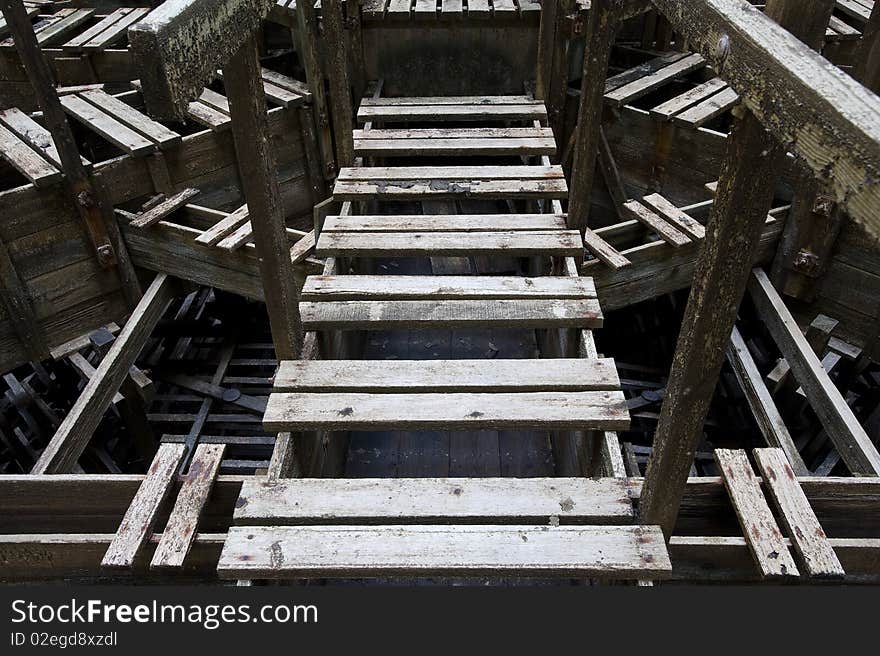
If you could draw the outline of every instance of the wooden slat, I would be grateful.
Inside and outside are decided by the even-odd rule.
[[[611,527],[543,526],[390,526],[376,527],[235,527],[231,529],[221,555],[217,570],[221,577],[237,578],[334,577],[406,575],[425,576],[475,576],[505,574],[517,576],[558,576],[578,578],[604,576],[619,578],[660,577],[671,570],[662,534],[654,527],[624,526]]]
[[[83,50],[88,51],[98,51],[103,50],[125,38],[129,27],[150,13],[148,8],[134,8],[119,20],[110,25],[83,45]]]
[[[653,73],[669,65],[686,57],[690,53],[677,52],[673,52],[666,55],[650,60],[616,75],[607,78],[604,87],[604,92],[608,93],[625,85],[635,81]]]
[[[499,214],[477,215],[364,215],[342,216],[330,215],[325,218],[322,232],[388,232],[395,233],[418,232],[493,232],[565,230],[567,227],[565,214]]]
[[[262,79],[269,82],[278,87],[280,87],[300,96],[307,100],[312,97],[307,85],[295,79],[268,69],[262,68],[261,73]]]
[[[812,408],[820,420],[838,452],[851,471],[857,475],[880,476],[880,454],[849,406],[824,369],[791,314],[763,271],[755,268],[749,283],[749,290],[760,316],[806,394]]]
[[[720,78],[714,78],[702,84],[651,109],[650,114],[655,118],[662,120],[670,120],[675,115],[687,109],[720,91],[727,87],[726,83]]]
[[[420,478],[398,479],[281,479],[271,484],[259,480],[245,481],[236,506],[234,522],[241,525],[268,525],[388,523],[547,523],[551,516],[568,523],[630,523],[634,516],[625,481],[610,479],[566,478]]]
[[[97,108],[118,120],[155,143],[161,147],[166,147],[180,143],[182,139],[178,133],[153,120],[136,109],[103,91],[94,90],[81,92],[79,95]]]
[[[615,270],[629,266],[631,262],[592,230],[586,228],[583,235],[583,239],[587,250],[598,259]]]
[[[739,96],[733,89],[727,88],[688,109],[672,117],[673,122],[682,126],[696,128],[701,126],[724,113],[736,105],[739,101]]]
[[[140,214],[130,222],[131,226],[137,228],[144,228],[149,227],[164,219],[172,213],[187,204],[191,199],[199,194],[199,189],[187,188],[170,197],[148,210]]]
[[[744,451],[740,450],[716,449],[714,455],[735,511],[752,554],[763,578],[780,578],[797,577],[799,573],[772,513],[762,493],[761,488]]]
[[[131,155],[139,155],[155,151],[157,146],[152,142],[83,99],[75,95],[60,96],[61,104],[68,113],[86,126]]]
[[[185,559],[195,538],[197,527],[220,467],[225,448],[224,444],[199,444],[196,448],[190,467],[179,492],[172,511],[150,565],[151,569],[179,569],[183,567]]]
[[[195,239],[196,242],[207,245],[215,245],[220,241],[249,220],[249,213],[246,203],[216,223],[210,228],[205,231]]]
[[[0,125],[0,155],[31,182],[36,186],[41,187],[53,184],[60,180],[62,176],[62,172],[29,145],[12,132]]]
[[[420,299],[559,299],[596,298],[596,291],[591,278],[569,277],[467,276],[429,276],[359,275],[325,276],[308,276],[301,292],[301,298],[306,301]]]
[[[532,104],[537,106],[543,103],[524,95],[509,95],[505,96],[430,96],[408,97],[364,97],[361,102],[361,107],[395,107],[432,105],[437,106],[467,106],[478,105],[487,106]]]
[[[217,247],[224,250],[234,251],[242,247],[253,239],[253,227],[250,221],[247,221],[217,243]]]
[[[440,181],[525,180],[555,180],[564,179],[564,174],[561,166],[515,166],[404,166],[382,167],[347,167],[340,170],[338,180],[343,181],[372,181],[379,182],[421,180]]]
[[[810,576],[820,578],[843,578],[845,572],[827,538],[782,449],[754,449],[755,457],[764,482],[764,486],[769,492],[780,512],[781,518],[788,532],[791,542],[802,560]]]
[[[47,47],[55,44],[64,39],[74,30],[88,20],[95,13],[96,9],[75,9],[61,18],[55,21],[37,33],[37,41],[40,46]]]
[[[356,118],[362,123],[370,121],[398,122],[415,120],[437,122],[457,121],[512,120],[531,121],[535,120],[546,121],[547,115],[543,103],[535,102],[525,102],[520,104],[447,104],[401,105],[361,105]]]
[[[121,8],[117,9],[89,28],[62,45],[62,49],[67,50],[78,50],[91,39],[95,37],[128,14],[135,10],[130,8]]]
[[[490,360],[391,360],[378,363],[374,361],[330,360],[304,361],[282,361],[275,377],[274,392],[368,392],[375,393],[416,392],[465,392],[469,391],[492,392],[514,392],[614,390],[620,386],[613,359],[570,359]]]
[[[200,96],[198,100],[204,104],[209,106],[227,115],[230,115],[230,107],[226,96],[205,88]]]
[[[363,156],[440,156],[467,155],[553,155],[556,150],[555,140],[551,137],[536,138],[530,137],[511,138],[467,137],[449,138],[435,137],[423,139],[409,138],[399,138],[391,136],[384,139],[355,137],[354,144],[356,154]]]
[[[628,104],[676,78],[705,66],[705,61],[700,54],[691,54],[652,73],[605,93],[606,101],[618,107]]]
[[[201,102],[191,102],[187,108],[187,116],[193,121],[211,129],[213,131],[221,131],[230,128],[231,124],[231,119],[228,114],[225,114]]]
[[[301,302],[300,308],[304,329],[309,330],[374,330],[404,328],[417,329],[463,327],[500,327],[539,328],[565,327],[600,328],[603,321],[598,302],[594,299],[574,300],[555,300],[539,299],[526,301],[517,300],[405,301],[343,301]]]
[[[391,257],[427,255],[432,256],[458,256],[502,253],[512,256],[544,255],[565,256],[582,256],[583,247],[578,231],[517,231],[502,233],[487,232],[395,233],[368,233],[322,232],[318,241],[316,252],[320,257],[336,255],[358,257]]]
[[[39,124],[18,108],[10,108],[0,111],[0,121],[20,138],[41,154],[59,169],[63,168],[61,162],[59,154],[49,131]],[[90,161],[81,156],[81,160],[84,166],[91,166]]]
[[[587,391],[581,392],[479,393],[416,393],[410,394],[326,393],[277,393],[270,396],[262,426],[267,431],[328,430],[431,430],[525,428],[563,430],[599,429],[622,430],[629,427],[629,416],[623,393],[618,391]]]
[[[677,207],[661,195],[656,193],[643,197],[642,202],[643,203],[679,230],[694,239],[703,239],[705,236],[705,230],[704,226]]]
[[[502,180],[462,181],[436,180],[432,182],[403,180],[388,182],[347,180],[343,181],[337,179],[333,193],[335,199],[356,201],[368,198],[380,198],[384,200],[397,200],[426,198],[437,199],[473,198],[496,199],[542,199],[564,198],[567,194],[567,187],[564,179],[528,180],[506,179]]]
[[[637,220],[659,235],[662,239],[672,246],[676,248],[683,246],[691,242],[689,237],[658,215],[653,212],[637,201],[629,201],[623,205],[623,209],[633,218]]]
[[[123,569],[132,567],[142,546],[149,538],[157,517],[159,507],[171,491],[177,470],[187,449],[184,444],[163,444],[159,448],[143,481],[129,507],[101,563],[102,567],[114,569]]]

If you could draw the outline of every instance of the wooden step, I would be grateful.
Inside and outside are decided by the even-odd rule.
[[[660,527],[644,526],[453,525],[449,526],[387,525],[366,526],[231,527],[217,566],[219,575],[226,578],[257,579],[300,577],[407,576],[534,576],[640,578],[658,578],[672,570]]]
[[[585,392],[470,393],[414,393],[410,394],[332,393],[275,393],[270,395],[263,421],[264,430],[271,432],[310,430],[465,430],[494,429],[585,430],[589,429],[622,430],[629,428],[629,416],[623,393],[619,391],[589,391]]]
[[[366,330],[488,327],[509,328],[600,328],[604,319],[597,299],[480,299],[444,300],[394,300],[302,301],[299,306],[304,330]]]
[[[363,200],[367,197],[391,200],[428,198],[437,199],[474,198],[501,199],[534,198],[561,199],[567,195],[567,186],[561,166],[546,166],[448,166],[426,167],[358,167],[341,169],[334,186],[333,196],[338,200]]]
[[[336,256],[357,257],[453,256],[461,256],[502,254],[510,256],[549,256],[582,258],[584,250],[583,241],[578,230],[558,230],[546,231],[464,232],[321,232],[316,247],[316,255],[320,257]]]
[[[447,122],[515,120],[532,122],[536,120],[543,121],[547,119],[547,112],[543,102],[531,99],[526,96],[460,96],[454,97],[365,98],[361,102],[357,117],[360,123],[379,121],[386,123],[417,122]]]
[[[521,155],[525,156],[544,155],[553,155],[557,149],[551,128],[473,128],[469,129],[402,129],[392,130],[382,129],[354,130],[354,146],[356,154],[362,156],[442,156],[465,155]]]
[[[326,276],[321,275],[307,277],[300,298],[305,301],[376,300],[406,300],[525,299],[596,299],[596,290],[591,278],[570,277],[466,276],[428,276],[360,275]]]
[[[367,360],[299,360],[282,361],[275,377],[274,392],[360,392],[383,393],[424,392],[515,392],[616,390],[620,385],[613,359],[603,358],[591,360],[575,358],[569,359],[390,360],[378,362]]]
[[[351,215],[347,216],[327,215],[321,232],[369,232],[390,233],[417,232],[493,232],[566,230],[567,226],[565,214],[496,214],[474,215]]]
[[[590,524],[632,524],[634,514],[625,479],[553,478],[413,478],[331,479],[308,478],[304,479],[283,479],[269,483],[264,479],[245,480],[234,513],[234,523],[241,525],[366,524],[389,523],[397,524],[452,523],[548,523],[554,516],[563,523]]]

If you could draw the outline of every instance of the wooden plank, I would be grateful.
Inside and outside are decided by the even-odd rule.
[[[249,221],[248,205],[244,204],[203,232],[194,240],[198,243],[208,245],[215,245],[225,237],[245,223]]]
[[[566,230],[566,220],[564,214],[499,214],[477,215],[396,215],[362,215],[346,216],[328,215],[324,221],[322,232],[386,232],[397,233],[414,232],[493,232]]]
[[[45,187],[57,182],[62,178],[63,173],[28,144],[20,139],[12,132],[0,125],[0,155],[33,184],[39,187]]]
[[[797,380],[803,388],[812,407],[845,463],[854,475],[880,476],[880,454],[819,361],[793,317],[763,271],[755,268],[749,281],[749,290],[760,316],[789,365]]]
[[[596,299],[570,300],[558,300],[540,299],[527,301],[502,299],[498,300],[351,301],[300,302],[300,310],[304,326],[309,330],[376,330],[402,328],[421,329],[434,328],[477,327],[563,328],[600,328],[602,323],[602,314]]]
[[[554,138],[452,138],[446,139],[435,137],[428,139],[406,139],[396,138],[378,139],[374,138],[366,139],[354,139],[355,154],[362,156],[442,156],[465,155],[552,155],[557,151]]]
[[[642,203],[647,206],[679,230],[688,236],[693,239],[703,239],[705,236],[705,230],[704,226],[677,207],[661,195],[655,193],[642,198]]]
[[[441,523],[547,523],[552,516],[564,523],[632,523],[633,511],[625,481],[612,479],[560,478],[479,478],[313,479],[289,479],[272,483],[256,480],[244,482],[234,515],[235,523],[241,525],[269,525],[389,523],[397,524],[434,522]]]
[[[684,111],[672,117],[673,122],[681,126],[693,128],[698,128],[731,109],[739,102],[739,96],[732,88],[727,88]]]
[[[623,209],[633,218],[637,220],[659,235],[666,242],[676,248],[683,246],[690,243],[690,238],[681,231],[658,215],[653,212],[637,201],[629,201],[623,205]]]
[[[652,74],[665,67],[688,56],[691,53],[679,52],[672,52],[670,53],[650,60],[613,76],[607,77],[604,84],[604,91],[607,93],[646,76]]]
[[[42,47],[47,47],[53,45],[66,38],[70,32],[74,30],[92,17],[96,10],[94,9],[75,9],[63,17],[55,21],[37,33],[37,42]]]
[[[587,250],[598,259],[615,270],[628,266],[632,263],[592,230],[586,228],[583,234],[584,243]]]
[[[571,359],[497,360],[396,360],[383,362],[350,360],[282,361],[276,374],[273,392],[356,392],[389,393],[442,391],[457,392],[475,391],[488,392],[513,392],[614,390],[619,388],[619,381],[612,359]]]
[[[799,573],[771,511],[765,500],[759,483],[748,461],[745,451],[739,450],[715,449],[714,455],[744,535],[763,578],[784,578],[797,577]]]
[[[262,68],[261,75],[262,79],[276,86],[287,90],[309,101],[312,95],[307,85],[298,80],[266,68]]]
[[[225,449],[225,444],[200,444],[195,448],[195,453],[176,500],[172,511],[150,565],[151,569],[170,569],[177,570],[182,568],[195,538],[197,527],[217,476]]]
[[[41,154],[59,169],[63,168],[59,154],[49,131],[39,124],[18,108],[11,108],[0,111],[0,121],[20,138]],[[90,162],[86,158],[80,157],[84,166],[90,166]]]
[[[68,113],[89,128],[120,148],[125,152],[132,155],[139,155],[155,151],[157,147],[154,143],[81,98],[75,95],[60,96],[60,103]]]
[[[409,200],[422,198],[441,199],[472,198],[495,199],[543,199],[564,198],[567,194],[567,186],[564,179],[498,180],[458,181],[452,180],[416,181],[407,180],[393,181],[371,181],[337,180],[334,187],[333,195],[338,200],[362,201],[368,198],[379,198],[383,200]]]
[[[228,115],[221,112],[212,107],[201,102],[193,102],[188,105],[187,112],[187,117],[195,122],[205,126],[216,132],[228,129],[231,125],[231,119]]]
[[[180,143],[182,139],[179,134],[159,123],[127,104],[101,90],[83,91],[79,95],[97,108],[118,120],[155,143],[162,149]]]
[[[224,250],[234,251],[242,247],[253,239],[253,228],[250,221],[247,221],[240,226],[228,235],[218,242],[217,247]]]
[[[845,573],[792,469],[789,464],[783,450],[772,449],[755,449],[754,454],[765,485],[780,512],[781,518],[788,532],[791,542],[804,564],[810,576],[820,578],[843,578]]]
[[[326,430],[442,430],[494,428],[523,428],[571,430],[593,429],[624,430],[629,427],[629,415],[622,391],[586,391],[582,392],[475,393],[415,393],[411,394],[325,393],[278,393],[270,395],[262,428],[269,431]]]
[[[62,45],[62,50],[79,50],[86,42],[95,37],[128,14],[135,10],[130,8],[121,8],[114,11],[89,28]]]
[[[168,198],[162,202],[148,210],[140,214],[130,222],[130,226],[141,229],[149,227],[166,218],[172,213],[186,205],[191,199],[200,193],[198,189],[188,188]]]
[[[186,446],[182,444],[163,444],[159,448],[151,464],[146,476],[141,484],[101,562],[102,567],[110,569],[124,569],[132,567],[142,546],[149,538],[157,518],[159,507],[171,491],[177,470],[185,454]]]
[[[524,95],[499,95],[495,96],[419,96],[362,98],[361,107],[397,107],[430,105],[439,106],[466,106],[479,105],[484,106],[513,105],[529,105],[539,106],[544,103]]]
[[[650,111],[651,116],[659,120],[671,120],[673,116],[687,109],[722,90],[727,86],[726,82],[720,78],[717,77],[699,85],[692,89],[653,108]]]
[[[147,8],[134,8],[119,20],[110,25],[83,45],[83,50],[88,51],[101,51],[122,40],[126,37],[128,28],[148,14],[150,10]]]
[[[590,278],[569,277],[471,276],[363,275],[344,275],[340,276],[308,276],[300,294],[303,301],[421,299],[531,299],[535,298],[560,299],[596,298],[596,290]]]
[[[679,77],[706,66],[704,58],[698,54],[691,54],[645,76],[605,93],[605,100],[616,107],[620,107],[646,95],[657,88]]]
[[[436,104],[414,105],[361,105],[358,110],[357,119],[360,123],[371,121],[380,121],[385,123],[415,121],[448,122],[476,121],[493,120],[544,121],[547,117],[543,103],[530,102],[521,104]]]
[[[325,232],[319,236],[316,253],[320,257],[333,256],[369,257],[426,255],[431,256],[456,256],[503,253],[512,256],[545,255],[568,256],[581,256],[583,249],[580,234],[576,231],[557,231],[475,232],[408,233]]]
[[[41,455],[32,472],[34,474],[59,473],[69,471],[76,463],[111,401],[140,351],[174,294],[174,280],[163,274],[158,274],[143,296],[97,369],[97,375],[90,380]]]
[[[340,169],[338,181],[377,181],[382,182],[393,181],[426,180],[438,181],[445,180],[468,181],[491,180],[553,180],[564,179],[564,174],[561,166],[525,166],[514,165],[510,166],[406,166],[384,167],[348,167]]]
[[[797,475],[806,476],[810,473],[802,458],[796,445],[790,434],[764,381],[738,329],[734,327],[729,344],[726,349],[727,358],[741,387],[760,430],[768,444],[783,450]]]
[[[436,139],[445,140],[498,139],[554,139],[552,129],[544,127],[506,127],[500,128],[486,127],[452,128],[432,128],[360,129],[353,130],[353,138],[357,140],[399,140],[428,141]]]
[[[661,577],[671,569],[662,536],[655,528],[634,526],[603,527],[549,526],[391,526],[376,527],[235,527],[230,530],[218,564],[218,575],[227,578],[258,578],[385,576],[489,576],[501,573],[516,576],[558,576],[576,578],[607,576],[615,578]]]

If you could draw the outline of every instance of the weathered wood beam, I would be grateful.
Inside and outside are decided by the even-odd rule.
[[[826,180],[835,198],[875,239],[880,238],[880,99],[787,31],[790,25],[778,25],[771,16],[740,0],[653,0],[654,4],[687,40],[690,47],[701,53],[740,96],[745,104],[778,141],[795,154],[818,176]]]
[[[331,114],[334,126],[334,138],[336,145],[337,163],[340,168],[352,166],[354,155],[353,137],[352,133],[353,121],[351,89],[349,81],[346,42],[343,20],[341,0],[326,0],[322,5],[322,18],[327,49],[329,69],[328,74],[332,103]]]
[[[159,273],[146,291],[122,330],[98,368],[95,375],[88,383],[43,452],[33,469],[32,474],[64,473],[70,471],[86,447],[101,419],[146,341],[174,294],[175,280]]]
[[[785,358],[838,452],[853,474],[865,476],[880,476],[880,454],[862,427],[843,397],[830,378],[791,314],[763,271],[755,268],[749,283],[749,291],[761,317]]]
[[[860,81],[875,93],[880,93],[880,4],[875,3],[868,22],[864,27],[861,40],[854,56],[855,65],[852,73],[854,78]]]

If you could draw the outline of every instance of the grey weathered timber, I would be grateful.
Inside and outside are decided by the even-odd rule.
[[[667,243],[676,248],[683,246],[691,242],[689,237],[672,224],[637,201],[629,201],[622,206],[627,215],[643,224],[650,230],[654,232]]]
[[[880,4],[875,3],[868,21],[863,28],[862,37],[854,57],[855,62],[852,73],[854,77],[875,93],[880,92]]]
[[[758,425],[767,443],[782,450],[789,462],[793,471],[799,476],[806,476],[810,474],[761,375],[738,329],[734,327],[726,353],[727,358],[741,387]]]
[[[546,523],[554,516],[564,523],[613,524],[632,523],[633,511],[626,482],[620,479],[556,478],[416,478],[394,479],[325,479],[313,478],[268,482],[253,480],[244,482],[234,515],[234,523],[242,525],[264,525],[392,523],[527,523]]]
[[[326,216],[322,228],[322,232],[379,232],[383,233],[424,232],[494,232],[563,230],[567,227],[564,214],[497,214],[475,215],[396,215],[358,215],[342,217],[333,215]]]
[[[195,448],[195,453],[175,502],[174,506],[150,565],[151,569],[181,569],[194,540],[200,518],[218,473],[225,448],[225,444],[200,444]]]
[[[259,259],[260,269],[276,354],[279,359],[289,359],[297,356],[302,347],[302,332],[297,304],[293,265],[291,261],[287,239],[284,211],[281,201],[277,172],[273,163],[273,154],[269,147],[269,135],[265,101],[263,97],[256,40],[251,35],[225,66],[225,79],[233,124],[232,129],[243,189]]]
[[[99,366],[95,375],[86,386],[43,452],[32,470],[32,474],[61,473],[70,471],[87,445],[103,415],[146,341],[174,294],[175,281],[164,274],[159,274],[148,288]]]
[[[110,569],[124,569],[132,567],[142,546],[149,538],[157,517],[159,507],[171,492],[177,470],[185,454],[186,446],[182,444],[163,444],[157,452],[146,475],[123,518],[101,562],[102,567]]]
[[[264,429],[270,431],[326,430],[433,430],[508,428],[565,429],[581,430],[586,428],[621,430],[629,427],[629,415],[622,391],[587,391],[580,392],[474,393],[414,393],[410,394],[330,393],[277,393],[270,396],[263,422]]]
[[[199,194],[199,189],[187,188],[152,207],[148,210],[140,214],[129,223],[133,228],[146,228],[154,225],[185,205],[193,198]]]
[[[318,45],[318,23],[312,3],[302,3],[296,2],[298,34],[298,53],[301,58],[306,77],[315,105],[315,115],[325,178],[331,178],[336,172],[335,154],[334,155],[327,96],[324,86],[324,76],[321,69],[321,63]]]
[[[760,316],[776,342],[838,452],[853,474],[867,476],[880,476],[880,454],[839,391],[830,378],[791,314],[763,271],[755,268],[749,283],[749,290]]]
[[[677,207],[661,195],[655,193],[644,197],[641,202],[660,215],[679,230],[683,232],[688,236],[694,239],[702,239],[705,235],[705,230],[704,226]]]
[[[803,561],[809,576],[821,578],[843,578],[845,572],[821,526],[783,452],[779,449],[758,449],[754,451],[756,461],[763,480],[765,489],[773,499],[779,510],[782,521],[786,528],[793,546]]]
[[[161,4],[144,19],[128,29],[130,47],[144,91],[144,100],[149,114],[157,118],[180,119],[186,117],[188,105],[200,95],[205,85],[216,77],[217,69],[227,62],[250,40],[252,33],[258,29],[273,3],[269,0],[171,0]],[[262,88],[258,88],[255,98],[263,99]]]
[[[233,527],[228,535],[218,566],[219,576],[229,578],[260,578],[383,576],[477,576],[488,575],[589,577],[596,576],[623,578],[661,577],[672,569],[661,534],[655,527],[623,526],[594,527],[513,525],[509,526],[455,525],[450,526],[386,525],[362,527]]]
[[[276,375],[273,391],[326,392],[367,391],[374,393],[465,391],[500,392],[613,390],[620,387],[613,359],[553,359],[528,360],[394,360],[378,363],[367,360],[282,361]]]
[[[772,198],[778,152],[757,119],[747,113],[736,122],[729,137],[716,196],[706,228],[706,234],[696,265],[691,289],[654,440],[654,450],[647,474],[641,509],[643,523],[660,524],[668,538],[672,533],[684,488],[724,357],[724,348],[730,338],[739,304],[745,291],[752,260]]]
[[[880,97],[866,93],[860,84],[785,29],[790,25],[777,25],[772,18],[740,0],[654,0],[654,4],[671,22],[676,30],[721,73],[722,77],[739,93],[744,103],[775,137],[802,160],[815,174],[827,180],[836,200],[876,239],[880,236]],[[729,48],[718,47],[723,36],[728,38]],[[803,16],[809,13],[793,10],[792,15]]]
[[[333,108],[331,115],[334,127],[334,139],[336,146],[337,164],[339,168],[353,165],[354,157],[352,130],[353,125],[352,98],[348,74],[347,41],[343,23],[342,0],[325,0],[322,4],[322,21],[325,40],[327,44],[328,77]]]
[[[436,256],[498,255],[502,253],[511,256],[582,256],[583,248],[579,233],[573,230],[497,232],[407,232],[403,233],[385,232],[322,232],[316,247],[318,257],[333,256],[366,257],[393,257],[427,255]]]
[[[749,462],[745,450],[715,449],[714,455],[744,535],[762,576],[766,578],[776,578],[797,577],[799,573],[773,515],[762,493],[760,485]]]

